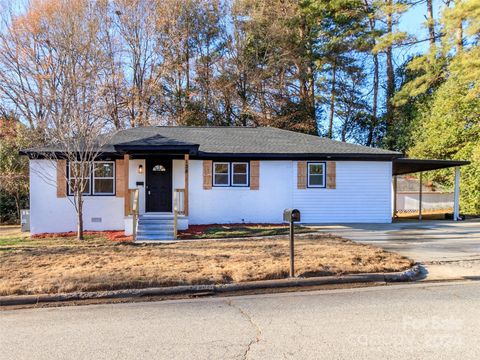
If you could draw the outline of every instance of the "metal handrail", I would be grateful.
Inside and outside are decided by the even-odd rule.
[[[129,196],[133,197],[132,205],[130,211],[131,216],[132,214],[132,224],[133,228],[132,235],[133,241],[136,241],[137,233],[137,226],[139,214],[139,190],[140,189],[137,188],[133,189],[129,189]]]
[[[185,189],[175,189],[174,192],[174,207],[176,207],[179,215],[185,215]]]
[[[174,207],[173,211],[174,215],[173,234],[174,239],[177,239],[178,220],[178,207],[177,203],[178,197],[178,189],[176,189],[174,193]]]

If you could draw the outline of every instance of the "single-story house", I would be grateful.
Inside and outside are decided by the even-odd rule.
[[[174,224],[180,230],[194,224],[257,223],[281,223],[284,208],[296,208],[301,210],[301,223],[388,223],[392,221],[394,183],[392,175],[466,164],[460,161],[420,160],[401,159],[402,153],[336,141],[330,139],[268,127],[170,127],[154,126],[119,130],[102,149],[102,153],[90,172],[84,207],[84,225],[86,230],[125,230],[127,234],[135,232],[138,239],[152,239],[171,238]],[[37,148],[22,151],[30,160],[30,228],[32,234],[74,231],[76,227],[76,215],[69,198],[71,194],[68,188],[69,163],[61,158],[55,162],[44,158],[50,148]],[[132,216],[138,208],[138,226]]]

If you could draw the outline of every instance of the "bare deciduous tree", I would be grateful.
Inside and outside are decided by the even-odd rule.
[[[57,1],[33,2],[26,13],[18,16],[12,15],[7,23],[9,30],[0,37],[0,49],[7,51],[0,58],[0,68],[7,70],[7,75],[0,70],[0,94],[13,103],[24,119],[36,125],[38,133],[44,145],[42,156],[55,164],[61,159],[67,160],[69,167],[69,177],[65,171],[65,181],[68,181],[69,192],[72,196],[68,198],[73,204],[77,214],[78,230],[77,235],[78,239],[83,239],[83,195],[89,184],[90,172],[93,171],[94,161],[99,158],[109,137],[107,132],[108,106],[103,95],[105,91],[107,75],[106,71],[108,59],[102,51],[102,42],[99,17],[95,16],[99,9],[98,4],[87,0],[79,0],[75,2],[61,0]],[[47,173],[39,172],[47,182],[57,181],[48,177]]]

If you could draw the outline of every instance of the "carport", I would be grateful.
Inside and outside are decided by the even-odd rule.
[[[454,184],[454,195],[453,218],[456,221],[460,219],[459,214],[459,201],[460,179],[460,167],[469,164],[469,161],[453,160],[441,160],[419,159],[398,158],[393,161],[393,167],[392,171],[393,179],[393,218],[395,218],[397,214],[397,176],[406,174],[419,173],[420,182],[419,191],[419,220],[422,220],[422,184],[423,172],[434,170],[449,168],[454,168],[455,173]]]

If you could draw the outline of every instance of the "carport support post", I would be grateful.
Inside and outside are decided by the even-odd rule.
[[[398,183],[397,179],[397,175],[394,175],[393,180],[393,218],[395,219],[397,216],[397,183]]]
[[[188,217],[189,211],[189,154],[185,154],[184,157],[184,200],[184,215]]]
[[[459,195],[460,175],[460,167],[456,165],[455,169],[454,188],[454,214],[453,218],[454,222],[459,220]]]
[[[422,203],[423,191],[422,187],[423,179],[423,172],[420,172],[420,177],[419,194],[419,220],[422,220]]]
[[[292,219],[290,222],[289,236],[290,234],[290,277],[294,277],[294,223]]]

